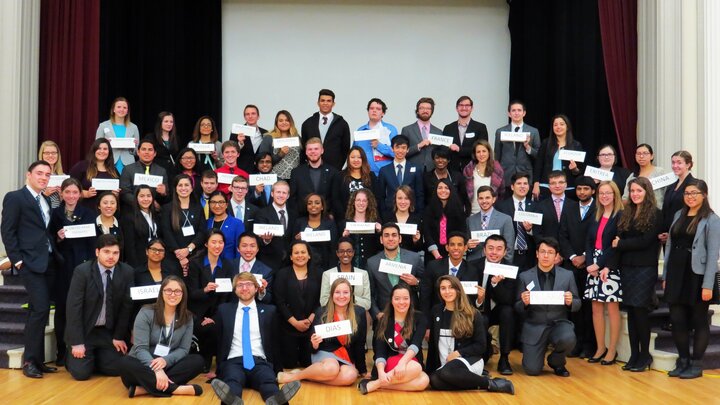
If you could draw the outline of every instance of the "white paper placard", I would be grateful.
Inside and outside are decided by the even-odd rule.
[[[530,305],[565,305],[564,291],[530,291]]]
[[[513,219],[516,222],[529,222],[536,225],[541,225],[542,223],[543,214],[526,211],[516,210]]]
[[[135,138],[120,138],[114,137],[116,138],[109,138],[110,144],[113,149],[131,149],[135,148]]]
[[[4,265],[6,263],[10,262],[10,259],[7,257],[3,258],[5,259],[0,260],[0,266]]]
[[[378,271],[390,274],[394,274],[399,276],[405,274],[412,274],[412,265],[400,262],[390,261],[392,260],[381,259]]]
[[[350,320],[342,320],[344,321],[333,322],[324,324],[316,325],[315,328],[315,333],[323,339],[352,334],[352,329],[351,325]]]
[[[160,184],[162,184],[163,178],[162,176],[153,175],[149,175],[138,173],[134,174],[134,179],[133,186],[146,185],[155,188]]]
[[[498,229],[493,229],[489,230],[485,230],[471,231],[471,239],[475,239],[482,243],[485,242],[488,237],[492,235],[500,235],[500,230]]]
[[[478,283],[475,281],[461,281],[461,284],[466,295],[477,295],[478,293],[477,286],[478,288]]]
[[[253,274],[260,285],[261,287],[262,285],[263,275],[261,274],[257,274],[253,273]]]
[[[212,143],[200,143],[190,142],[187,146],[192,149],[196,152],[200,154],[209,154],[215,151],[215,145]]]
[[[375,140],[380,138],[380,131],[376,129],[358,131],[354,131],[354,141],[370,141]]]
[[[68,175],[51,175],[47,187],[56,187],[61,186],[62,182],[71,177]]]
[[[278,149],[286,146],[291,147],[299,147],[300,145],[300,138],[296,136],[290,136],[292,137],[282,138],[273,138],[273,147]]]
[[[308,242],[325,242],[331,240],[331,235],[330,230],[320,230],[318,231],[305,231],[300,233],[301,240]]]
[[[256,186],[261,184],[266,185],[271,185],[277,182],[277,174],[250,174],[249,177],[249,186]]]
[[[217,278],[216,277],[215,282],[217,285],[215,291],[219,293],[232,292],[232,282],[230,278]]]
[[[439,134],[432,134],[432,133],[428,135],[428,139],[429,139],[432,145],[439,145],[448,146],[448,147],[453,144],[453,137]]]
[[[505,278],[514,279],[517,277],[518,270],[518,266],[506,265],[498,263],[492,263],[486,260],[485,265],[484,274],[493,275],[501,275],[505,277]]]
[[[596,167],[590,166],[586,166],[586,169],[584,175],[602,181],[612,181],[614,173],[610,171],[604,170]]]
[[[414,236],[417,232],[417,224],[409,223],[396,223],[400,229],[400,234],[403,235],[409,235]]]
[[[256,128],[251,126],[240,124],[234,123],[231,127],[231,133],[234,134],[242,134],[245,136],[249,136],[247,137],[254,135],[256,132]]]
[[[255,223],[253,226],[253,232],[257,235],[262,236],[270,232],[274,236],[278,236],[282,237],[285,233],[283,225],[277,224],[263,224]]]
[[[223,184],[232,184],[232,180],[239,174],[223,173],[217,173],[218,177],[218,183]]]
[[[655,190],[671,185],[676,182],[678,178],[674,173],[670,172],[663,175],[654,177],[649,179],[654,191]]]
[[[95,188],[96,191],[111,191],[116,190],[120,188],[119,183],[119,179],[107,179],[93,178],[91,182],[91,187]]]
[[[586,152],[582,151],[578,151],[565,149],[561,149],[559,153],[559,159],[568,161],[572,160],[576,162],[584,162],[586,154]]]
[[[329,274],[330,281],[331,285],[336,279],[341,278],[347,279],[349,283],[354,286],[358,286],[363,284],[363,273],[347,272],[334,272]]]
[[[83,238],[88,237],[93,237],[97,236],[96,225],[94,224],[82,224],[80,225],[72,225],[64,226],[63,228],[65,231],[65,239]]]
[[[500,136],[501,134],[501,142],[525,142],[530,134],[529,132],[523,132],[505,131],[501,131]]]
[[[370,234],[375,233],[375,223],[371,222],[346,222],[346,229],[352,234]]]
[[[135,301],[140,300],[153,299],[157,299],[160,292],[161,284],[155,284],[155,285],[132,287],[130,289],[131,299]]]

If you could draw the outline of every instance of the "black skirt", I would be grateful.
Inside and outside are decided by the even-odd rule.
[[[658,273],[657,266],[623,266],[620,271],[621,283],[623,290],[623,305],[633,307],[643,307],[651,309],[655,306],[655,288],[658,278]]]

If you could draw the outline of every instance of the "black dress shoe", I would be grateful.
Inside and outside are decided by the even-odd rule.
[[[488,392],[493,392],[506,393],[514,395],[514,387],[513,383],[509,380],[502,378],[493,378],[489,380]]]
[[[635,368],[636,363],[638,363],[637,358],[639,356],[631,355],[630,359],[628,360],[626,364],[622,366],[622,370],[627,371],[631,370],[634,366]]]
[[[301,385],[299,381],[293,381],[283,385],[279,392],[270,397],[265,401],[266,405],[280,405],[288,403],[297,393],[299,390]]]
[[[43,376],[42,372],[38,367],[31,363],[27,363],[22,367],[23,373],[26,377],[33,378],[42,378]]]
[[[570,375],[569,371],[567,370],[565,366],[558,366],[560,367],[553,368],[554,372],[555,375],[563,377],[569,377]]]
[[[511,375],[513,374],[513,370],[511,367],[508,359],[507,356],[501,356],[498,362],[497,371],[502,375]]]
[[[604,366],[611,365],[615,364],[618,356],[618,355],[617,351],[613,359],[611,360],[604,360],[606,359],[601,360],[600,364]]]
[[[46,373],[55,373],[58,371],[57,367],[48,366],[44,364],[40,364],[38,368],[41,372]]]
[[[600,356],[596,357],[590,357],[588,360],[589,363],[598,363],[607,355],[608,349],[606,348],[605,350]]]
[[[634,363],[632,367],[628,368],[632,372],[642,372],[646,370],[649,370],[653,362],[653,358],[650,356],[649,358],[643,361],[638,361]]]
[[[243,405],[244,403],[241,397],[239,397],[233,393],[228,385],[219,379],[216,378],[211,381],[211,386],[216,394],[223,404],[230,405]]]

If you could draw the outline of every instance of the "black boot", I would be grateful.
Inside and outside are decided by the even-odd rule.
[[[680,376],[680,374],[684,372],[686,368],[688,368],[690,362],[688,358],[678,358],[676,361],[676,367],[672,371],[668,372],[668,376],[671,377],[676,377]]]
[[[488,391],[491,392],[507,393],[513,395],[514,395],[514,388],[513,383],[509,380],[502,378],[493,378],[489,380],[489,384]]]
[[[689,365],[681,374],[680,372],[679,378],[684,379],[691,379],[695,378],[702,377],[703,373],[702,365],[701,360],[691,360]]]

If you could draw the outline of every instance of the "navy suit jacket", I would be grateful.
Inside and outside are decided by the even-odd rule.
[[[381,168],[378,177],[379,183],[377,201],[382,214],[386,217],[391,213],[396,190],[401,184],[398,183],[395,164],[393,160],[393,162]],[[415,206],[417,214],[423,214],[424,198],[423,185],[424,181],[423,174],[423,168],[416,165],[406,159],[403,169],[403,177],[402,185],[407,185],[411,187],[415,193]]]
[[[271,268],[256,258],[255,262],[250,269],[251,274],[260,274],[267,282],[266,292],[264,296],[260,301],[269,305],[272,301],[272,286],[274,274]],[[242,258],[239,257],[231,261],[231,278],[234,278],[240,271],[240,263]]]
[[[43,273],[47,270],[49,255],[49,246],[55,253],[56,249],[54,244],[55,236],[49,234],[48,228],[45,224],[37,201],[25,186],[18,190],[7,193],[3,200],[2,222],[0,228],[7,255],[13,265],[22,260],[22,268],[37,273]],[[49,208],[51,206],[48,198],[43,196]]]

